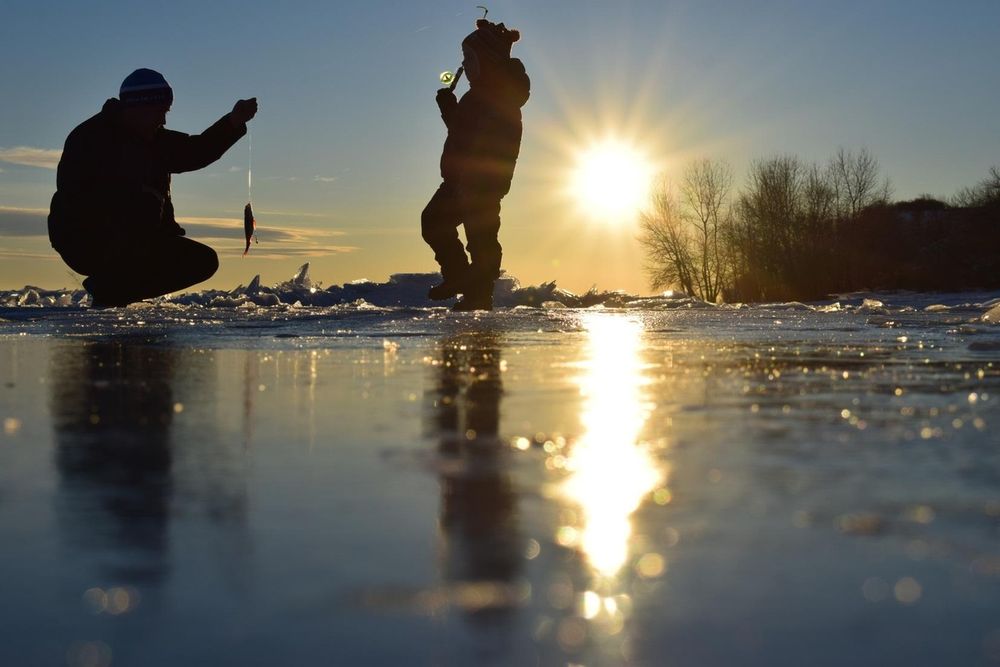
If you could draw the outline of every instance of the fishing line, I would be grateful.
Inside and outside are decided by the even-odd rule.
[[[256,223],[252,208],[252,135],[248,127],[247,133],[248,141],[248,168],[247,175],[248,201],[244,209],[244,222],[245,248],[243,254],[244,258],[250,249],[251,240],[257,243],[256,228]]]
[[[252,203],[252,134],[248,127],[247,135],[248,139],[248,178],[247,182],[248,186],[248,201]]]

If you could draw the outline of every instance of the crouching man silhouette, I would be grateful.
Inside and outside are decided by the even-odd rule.
[[[189,135],[163,127],[174,96],[163,75],[148,69],[137,69],[123,81],[118,98],[110,98],[99,113],[77,126],[68,136],[57,170],[57,190],[52,199],[48,223],[50,242],[71,269],[88,277],[83,282],[95,307],[119,306],[180,290],[210,278],[218,268],[218,257],[212,248],[184,237],[185,232],[176,222],[170,194],[171,174],[198,170],[216,161],[246,133],[246,123],[257,114],[256,98],[237,101],[232,111],[199,135]]]
[[[510,57],[511,47],[520,37],[519,32],[483,19],[476,21],[476,29],[462,41],[463,67],[471,88],[459,101],[450,87],[437,92],[437,103],[448,131],[440,163],[443,182],[423,211],[421,222],[423,239],[430,245],[441,268],[443,282],[431,288],[429,298],[441,301],[462,294],[463,298],[454,306],[455,310],[488,310],[492,308],[494,283],[500,272],[502,249],[498,241],[501,199],[509,192],[522,137],[521,109],[529,97],[530,81],[520,60]],[[469,256],[465,252],[457,231],[459,225],[464,225]]]

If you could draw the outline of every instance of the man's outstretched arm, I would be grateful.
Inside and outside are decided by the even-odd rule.
[[[234,105],[233,110],[199,135],[191,135],[171,130],[164,130],[159,138],[162,148],[167,170],[171,173],[182,173],[201,169],[216,161],[247,132],[246,123],[254,117],[258,108],[256,97],[245,100],[240,100]]]

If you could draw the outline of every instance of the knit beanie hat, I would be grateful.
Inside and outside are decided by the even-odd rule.
[[[150,69],[140,68],[128,75],[122,83],[120,88],[119,99],[125,106],[156,105],[171,106],[173,99],[172,90],[162,74]]]
[[[477,29],[465,38],[462,43],[463,49],[472,49],[480,58],[488,58],[498,62],[510,58],[512,44],[520,40],[520,34],[518,30],[507,29],[503,23],[495,24],[482,17],[476,21]]]

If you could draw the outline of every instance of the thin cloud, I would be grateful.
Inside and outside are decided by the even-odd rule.
[[[259,243],[254,244],[252,251],[257,259],[276,259],[310,257],[314,258],[358,251],[359,247],[338,242],[347,234],[339,230],[318,229],[259,225],[257,232]],[[244,234],[242,220],[230,218],[190,217],[178,219],[190,238],[207,243],[224,255],[241,254],[244,246]],[[0,237],[31,238],[36,237],[47,238],[47,209],[37,209],[0,207]],[[39,255],[10,248],[0,249],[0,258],[51,258],[56,255]]]
[[[54,250],[48,253],[41,253],[34,251],[21,250],[16,248],[0,249],[0,259],[28,259],[42,261],[50,261],[60,259]]]
[[[343,233],[353,236],[398,237],[410,234],[414,234],[414,226],[385,227],[371,228],[372,227],[349,228],[339,228]]]
[[[341,244],[336,241],[345,235],[343,231],[259,225],[257,231],[257,243],[253,244],[251,252],[257,259],[278,259],[309,257],[313,258],[358,251],[359,247]],[[245,240],[242,221],[225,218],[184,218],[178,220],[190,237],[207,242],[223,255],[242,254]]]
[[[268,247],[266,241],[259,243],[253,243],[248,255],[259,260],[278,260],[294,258],[318,259],[336,254],[343,254],[359,250],[359,248],[343,246],[316,248],[294,248]],[[239,247],[224,247],[212,246],[218,254],[224,256],[242,256],[245,247],[242,243]]]
[[[10,148],[0,148],[0,162],[49,169],[56,169],[63,151],[56,149],[48,149],[24,146],[18,146]]]
[[[48,210],[42,209],[0,207],[0,237],[22,237],[47,236],[47,220]]]
[[[259,210],[257,214],[273,217],[307,218],[324,219],[331,219],[330,215],[318,213],[308,213],[289,211],[265,210]]]
[[[331,183],[337,181],[339,177],[333,176],[326,176],[316,175],[313,180],[316,182]]]

